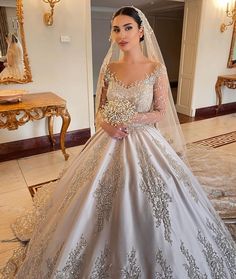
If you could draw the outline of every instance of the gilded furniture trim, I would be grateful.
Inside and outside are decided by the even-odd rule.
[[[34,94],[30,94],[24,95],[22,99],[22,103],[12,104],[0,104],[0,129],[16,130],[19,127],[25,124],[29,121],[39,120],[44,118],[48,118],[48,126],[50,141],[54,147],[56,142],[53,134],[53,116],[60,116],[62,119],[62,125],[60,135],[60,145],[66,161],[69,157],[65,150],[65,135],[71,120],[70,115],[66,107],[66,102],[61,98],[55,94],[51,93],[36,93]]]
[[[236,75],[229,75],[225,76],[218,76],[217,81],[215,85],[215,89],[217,101],[218,108],[216,109],[219,110],[222,104],[222,92],[221,90],[222,86],[225,86],[230,89],[236,89]]]

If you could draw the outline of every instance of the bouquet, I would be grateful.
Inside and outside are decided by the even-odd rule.
[[[129,124],[136,113],[135,108],[135,107],[129,100],[125,99],[115,99],[109,101],[102,107],[101,111],[101,115],[104,121],[112,125],[112,126],[116,126],[124,124]]]

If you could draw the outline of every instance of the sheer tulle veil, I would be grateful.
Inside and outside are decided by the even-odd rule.
[[[18,63],[24,63],[23,62],[23,49],[18,37],[14,34],[12,33],[8,33],[7,37],[10,42],[8,45],[8,50],[12,50],[14,53],[15,62],[16,64],[17,62],[19,67],[21,65]],[[22,64],[22,68],[23,66],[23,64]],[[13,40],[14,37],[14,42]]]
[[[180,125],[176,111],[170,87],[170,84],[168,87],[168,98],[166,114],[165,115],[160,122],[156,123],[156,128],[160,130],[162,134],[171,145],[174,149],[181,157],[185,157],[185,142]],[[144,39],[141,43],[141,47],[145,56],[151,60],[165,64],[162,55],[156,38],[152,28],[143,12],[135,7],[131,7],[136,10],[142,22],[141,26],[143,27],[144,31]],[[122,54],[118,46],[115,42],[111,42],[111,44],[102,64],[98,80],[96,96],[96,112],[98,111],[99,107],[102,89],[103,85],[104,85],[103,78],[107,68],[107,65],[113,61],[118,61]]]

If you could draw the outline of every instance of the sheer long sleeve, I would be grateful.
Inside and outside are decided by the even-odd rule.
[[[141,113],[137,113],[132,122],[135,123],[146,124],[150,124],[155,123],[161,121],[161,120],[164,115],[166,111],[166,106],[168,98],[168,91],[169,83],[167,74],[166,69],[164,65],[162,65],[158,72],[155,83],[153,87],[153,109],[151,112]]]
[[[96,116],[96,129],[98,129],[99,128],[102,121],[102,119],[101,115],[100,110],[105,104],[107,100],[107,96],[108,82],[104,77],[103,79],[103,83],[101,88],[101,92],[99,104],[98,110]]]

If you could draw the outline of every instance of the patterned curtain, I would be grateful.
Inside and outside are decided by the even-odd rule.
[[[6,8],[4,7],[0,7],[0,49],[3,56],[6,55],[7,49],[7,44],[5,40],[5,37],[7,33],[8,35],[8,26],[7,21]]]

